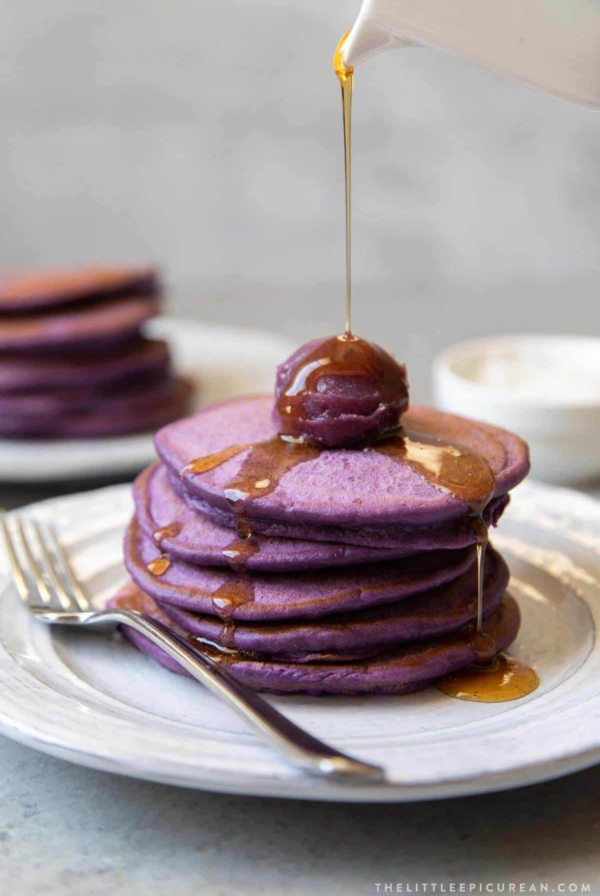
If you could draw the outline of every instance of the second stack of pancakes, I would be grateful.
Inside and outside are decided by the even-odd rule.
[[[0,436],[15,438],[50,437],[80,438],[119,435],[154,430],[188,411],[191,384],[173,375],[167,343],[146,338],[141,331],[144,323],[160,311],[161,287],[156,271],[150,268],[92,267],[71,271],[49,271],[6,277],[0,280]]]
[[[168,624],[228,666],[231,673],[259,691],[314,694],[401,693],[417,690],[446,674],[470,665],[476,656],[471,632],[477,606],[476,527],[466,503],[435,485],[435,468],[427,478],[380,450],[312,450],[281,442],[272,416],[272,396],[250,396],[220,404],[162,429],[155,438],[160,461],[140,475],[135,486],[135,515],[126,536],[125,559],[132,581],[115,600],[120,606],[141,609]],[[482,516],[489,525],[496,524],[508,501],[508,493],[528,472],[527,446],[517,437],[502,430],[421,407],[413,407],[403,416],[403,425],[432,439],[460,445],[486,460],[496,484]],[[517,604],[506,592],[510,573],[502,557],[490,547],[486,558],[483,609],[485,631],[493,637],[498,653],[515,639],[521,621]],[[141,649],[176,671],[169,659],[142,637],[129,631],[126,635]]]

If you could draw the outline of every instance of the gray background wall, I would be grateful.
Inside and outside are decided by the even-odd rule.
[[[201,318],[274,328],[298,338],[341,329],[343,310],[343,189],[339,97],[330,62],[335,43],[359,10],[356,0],[173,0],[4,0],[0,8],[0,269],[97,261],[157,261],[164,267],[175,310]],[[417,393],[425,392],[429,360],[440,346],[475,334],[535,330],[600,332],[597,251],[600,218],[600,116],[518,86],[434,51],[406,50],[382,55],[358,71],[355,108],[355,330],[385,343],[407,361]]]

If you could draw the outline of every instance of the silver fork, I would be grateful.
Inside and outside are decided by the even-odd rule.
[[[118,626],[129,626],[161,648],[189,673],[237,711],[275,747],[290,764],[311,774],[352,783],[372,783],[386,780],[383,768],[360,761],[335,750],[296,725],[198,649],[191,646],[174,631],[144,614],[119,608],[94,610],[77,580],[67,555],[60,543],[52,526],[42,526],[32,519],[24,523],[19,517],[13,519],[14,536],[4,511],[0,510],[0,528],[10,564],[14,583],[20,597],[37,621],[52,625],[113,630]]]

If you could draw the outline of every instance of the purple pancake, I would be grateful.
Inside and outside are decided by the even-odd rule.
[[[160,284],[156,270],[148,267],[135,268],[96,266],[70,270],[44,270],[31,273],[6,275],[0,279],[0,314],[30,311],[34,309],[43,309],[98,299],[114,299],[133,296],[159,296]]]
[[[257,531],[265,532],[268,523],[269,534],[314,539],[316,530],[321,529],[327,535],[333,528],[338,530],[333,540],[349,542],[341,530],[356,531],[434,526],[464,520],[472,510],[467,504],[428,482],[412,469],[375,450],[339,450],[326,450],[286,471],[265,495],[244,502],[243,512]],[[213,509],[220,515],[219,522],[234,522],[225,490],[235,493],[231,485],[251,449],[242,450],[206,472],[195,474],[183,470],[191,461],[221,452],[232,447],[268,442],[277,436],[272,419],[272,399],[269,395],[235,399],[203,410],[194,416],[165,428],[157,434],[155,440],[158,453],[175,477],[182,476],[182,486],[199,509]],[[459,444],[485,458],[496,478],[495,496],[500,497],[524,478],[529,468],[527,445],[517,437],[497,428],[421,407],[412,407],[403,418],[404,425],[412,431],[431,433]]]
[[[258,692],[317,695],[402,694],[421,689],[444,675],[469,666],[476,660],[476,654],[471,639],[460,632],[445,637],[410,643],[374,658],[353,661],[292,663],[281,660],[260,660],[244,654],[222,654],[217,650],[202,649],[223,666],[232,675]],[[506,594],[499,608],[488,615],[483,629],[494,638],[498,652],[507,649],[516,637],[520,623],[519,609],[513,598]],[[177,626],[144,594],[141,603],[137,596],[140,592],[124,589],[114,602],[119,606],[144,612],[177,630]],[[130,628],[124,628],[123,633],[136,647],[173,671],[181,673],[182,669],[160,649]],[[178,630],[183,637],[187,636],[183,630]]]
[[[198,565],[211,566],[229,566],[230,562],[224,552],[236,537],[231,529],[216,524],[203,514],[194,512],[172,488],[165,466],[157,464],[142,471],[134,485],[137,520],[141,529],[172,557]],[[404,548],[382,549],[340,544],[324,541],[308,541],[300,539],[272,538],[257,535],[251,538],[256,551],[248,556],[246,564],[248,570],[274,572],[305,570],[313,568],[340,567],[393,560],[412,552]],[[452,540],[451,548],[457,546]]]
[[[0,318],[0,351],[9,353],[25,351],[39,353],[61,352],[76,346],[81,349],[88,347],[113,346],[135,334],[143,323],[158,313],[157,299],[150,297],[130,298],[86,304],[82,307],[24,316]]]
[[[23,399],[22,405],[27,404],[27,411],[11,413],[6,408],[7,402],[0,398],[0,436],[12,438],[90,438],[123,435],[141,432],[151,432],[186,413],[188,409],[193,387],[187,380],[167,376],[162,380],[142,386],[128,386],[111,393],[105,393],[70,407],[68,398],[44,396],[11,396]]]
[[[88,352],[56,355],[52,357],[36,355],[0,356],[0,395],[45,392],[60,389],[104,387],[166,376],[169,366],[169,353],[167,344],[163,341],[146,339],[138,337],[121,347],[90,356]]]
[[[157,601],[162,611],[184,631],[226,648],[253,653],[284,657],[295,662],[358,657],[377,654],[402,643],[447,635],[475,622],[477,598],[477,570],[473,566],[459,577],[448,583],[393,603],[342,614],[336,614],[314,621],[291,622],[284,625],[274,624],[227,623],[210,616],[193,614],[170,603]],[[484,585],[484,616],[498,608],[509,581],[509,569],[499,554],[490,549],[487,557]]]
[[[125,563],[134,582],[145,592],[157,600],[170,603],[190,611],[218,616],[226,620],[268,621],[315,618],[334,613],[346,612],[395,601],[452,581],[474,564],[475,552],[472,548],[459,551],[438,551],[390,562],[365,565],[354,568],[327,569],[293,573],[238,573],[217,568],[195,566],[170,557],[168,567],[158,574],[150,572],[147,566],[163,556],[152,539],[142,532],[134,518],[125,536]]]
[[[437,525],[417,526],[397,526],[350,528],[339,526],[293,525],[283,522],[271,522],[253,517],[251,521],[252,532],[276,539],[300,539],[317,543],[333,542],[366,549],[384,551],[393,557],[404,557],[412,554],[442,549],[458,549],[473,545],[476,541],[476,529],[470,516],[466,515],[456,520]],[[169,478],[172,489],[177,492],[192,510],[221,527],[235,528],[235,519],[232,513],[212,506],[186,491],[179,478],[170,473]],[[485,509],[482,516],[488,526],[496,526],[510,500],[510,495],[503,495],[493,499]]]

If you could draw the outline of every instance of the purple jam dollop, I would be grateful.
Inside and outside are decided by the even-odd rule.
[[[298,349],[277,370],[275,394],[274,420],[281,435],[324,448],[340,448],[356,446],[384,436],[398,428],[402,414],[408,409],[409,398],[406,368],[380,347],[350,334],[311,341]]]

